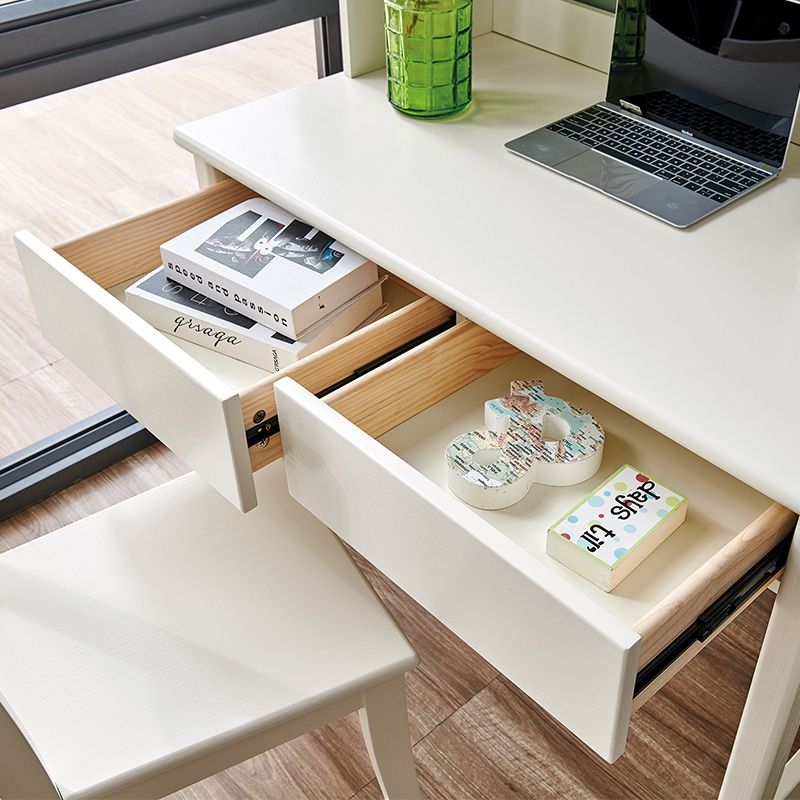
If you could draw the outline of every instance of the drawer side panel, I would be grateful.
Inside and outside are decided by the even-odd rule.
[[[248,455],[238,394],[157,332],[123,304],[29,232],[23,231],[14,238],[43,333],[61,352],[235,505],[246,512],[256,505],[256,494]]]
[[[640,640],[634,632],[585,597],[353,424],[290,379],[283,378],[275,386],[289,490],[296,499],[507,676],[524,691],[606,760],[613,761],[623,752],[627,732]]]

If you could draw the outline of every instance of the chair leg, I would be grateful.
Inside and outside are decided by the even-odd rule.
[[[420,796],[409,736],[404,679],[401,675],[362,693],[363,706],[358,713],[365,741],[376,776],[384,797],[388,800],[419,800]]]

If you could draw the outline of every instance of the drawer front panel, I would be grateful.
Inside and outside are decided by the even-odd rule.
[[[343,416],[286,377],[274,384],[290,493],[307,508],[603,757],[612,762],[622,753],[627,733],[640,640],[634,632],[558,577]]]
[[[60,255],[26,231],[16,235],[17,248],[43,333],[61,352],[241,510],[248,511],[256,505],[256,494],[248,455],[238,394],[154,329]]]

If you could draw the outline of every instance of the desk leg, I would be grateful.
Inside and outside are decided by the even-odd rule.
[[[757,664],[720,793],[720,800],[758,800],[775,797],[800,721],[800,523],[798,523]]]
[[[227,176],[203,160],[198,155],[194,156],[195,169],[199,188],[202,189],[225,180]]]

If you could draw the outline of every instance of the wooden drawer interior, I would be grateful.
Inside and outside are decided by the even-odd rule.
[[[253,190],[229,178],[189,197],[57,246],[55,251],[124,304],[124,290],[143,275],[161,264],[160,244],[232,205],[257,195]],[[453,312],[396,277],[389,275],[384,287],[384,299],[388,307],[380,319],[307,359],[282,371],[279,376],[290,375],[312,391],[320,391],[352,375],[354,370],[422,337],[453,320]],[[275,374],[161,332],[166,337],[203,366],[241,394],[245,429],[253,428],[255,416],[275,416],[269,388],[277,378]],[[274,459],[254,446],[252,458],[254,469]]]

